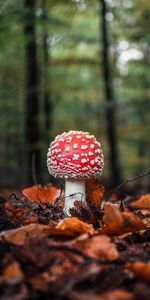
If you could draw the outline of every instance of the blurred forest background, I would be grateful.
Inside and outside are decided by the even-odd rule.
[[[102,180],[106,180],[113,185],[120,183],[123,179],[133,177],[148,170],[149,160],[150,135],[148,119],[150,110],[149,87],[150,72],[148,66],[150,54],[149,44],[150,40],[150,1],[145,0],[0,0],[0,181],[0,185],[19,186],[32,184],[35,173],[38,181],[44,183],[49,182],[50,178],[47,170],[46,161],[47,150],[50,142],[57,134],[74,129],[88,131],[101,141],[105,156],[105,166]],[[144,184],[148,184],[148,177],[142,179]]]

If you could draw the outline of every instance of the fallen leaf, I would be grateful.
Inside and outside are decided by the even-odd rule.
[[[38,216],[35,211],[31,208],[26,206],[25,203],[26,202],[20,201],[16,198],[8,198],[5,203],[5,213],[10,220],[14,223],[26,224],[29,223],[38,223]]]
[[[146,194],[142,195],[138,200],[132,202],[131,205],[131,206],[135,206],[141,208],[150,208],[150,194]]]
[[[30,224],[25,226],[17,228],[4,231],[0,233],[0,241],[2,241],[4,240],[13,244],[20,246],[24,245],[27,239],[41,238],[43,237],[50,236],[59,239],[66,238],[74,237],[76,236],[75,231],[71,231],[69,227],[63,230],[60,228],[51,227],[47,225],[39,224]],[[93,229],[92,225],[88,225],[91,226]]]
[[[86,279],[90,279],[92,276],[96,276],[102,272],[102,266],[98,264],[92,263],[88,265],[83,265],[77,262],[82,262],[80,255],[78,256],[71,250],[68,244],[68,251],[63,248],[65,244],[58,243],[51,240],[47,240],[48,244],[49,245],[47,249],[51,249],[50,253],[49,250],[43,259],[40,254],[38,259],[36,254],[34,259],[38,260],[39,266],[43,265],[43,260],[44,258],[44,264],[46,272],[45,271],[41,273],[36,273],[34,277],[31,274],[31,283],[35,290],[42,290],[48,288],[50,293],[54,292],[58,296],[53,299],[60,297],[65,291],[68,291],[73,288],[74,285],[81,282]],[[52,250],[53,245],[54,249]],[[58,250],[59,247],[59,252]]]
[[[116,193],[111,193],[109,197],[108,196],[108,201],[111,202],[116,202],[120,200],[119,194],[118,196]]]
[[[66,218],[59,222],[56,228],[63,231],[64,230],[69,230],[69,231],[74,233],[76,234],[87,233],[85,232],[91,233],[95,230],[94,229],[92,225],[82,221],[75,217],[71,218]]]
[[[95,294],[95,293],[87,291],[83,292],[77,291],[79,292],[75,291],[71,291],[69,294],[69,299],[74,300],[101,300],[100,296]]]
[[[118,290],[120,289],[108,292],[101,294],[99,300],[130,300],[134,299],[132,294],[131,293],[124,290]]]
[[[126,264],[125,268],[133,272],[136,276],[141,278],[142,279],[149,282],[150,284],[150,262],[137,261],[137,262],[130,263],[130,262]]]
[[[121,212],[118,206],[111,204],[105,204],[104,209],[104,214],[103,219],[102,219],[105,226],[102,228],[101,233],[110,234],[122,234],[128,232],[132,232],[140,229],[144,229],[145,228],[145,224],[142,221],[138,216],[131,212]]]
[[[98,180],[92,180],[94,179],[86,181],[86,190],[88,199],[93,203],[96,208],[99,208],[103,198],[104,192],[105,190],[103,186],[101,185],[100,184]]]
[[[16,245],[20,246],[24,245],[25,242],[27,238],[33,238],[41,236],[41,237],[50,234],[51,230],[51,228],[50,227],[46,225],[34,224],[29,224],[29,225],[18,228],[5,231],[0,234],[0,240],[2,240],[4,239],[9,242]]]
[[[135,284],[134,291],[134,296],[135,298],[133,299],[140,300],[149,300],[150,298],[150,286],[148,282],[140,281],[140,283],[138,279],[137,278],[137,283]]]
[[[135,214],[131,212],[126,212],[126,211],[122,213],[123,215],[124,220],[123,227],[124,232],[133,231],[135,231],[140,230],[145,228],[145,225],[141,219]]]
[[[103,293],[99,295],[94,293],[86,292],[81,292],[71,291],[69,294],[70,298],[68,299],[77,300],[110,300],[132,300],[134,299],[131,293],[124,290],[118,290],[111,291]]]
[[[88,238],[87,239],[87,240],[80,241],[80,240],[75,244],[78,248],[82,250],[89,256],[95,258],[104,258],[110,260],[114,260],[118,258],[119,257],[119,253],[115,245],[111,240],[111,238],[105,235],[99,235]]]
[[[110,204],[105,204],[104,209],[104,214],[103,221],[106,226],[102,229],[102,232],[114,233],[118,232],[119,229],[119,232],[121,227],[122,229],[123,221],[122,215],[121,213],[117,206]]]
[[[62,190],[58,189],[50,184],[51,185],[40,186],[42,185],[35,185],[33,186],[22,190],[23,195],[29,200],[38,203],[51,203],[53,204],[60,195],[61,191]]]
[[[4,283],[9,282],[9,283],[12,282],[17,283],[22,280],[24,279],[24,275],[22,271],[18,262],[16,261],[14,261],[9,264],[9,265],[5,267],[3,274],[0,278],[0,282]]]

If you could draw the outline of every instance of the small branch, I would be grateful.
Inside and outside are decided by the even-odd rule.
[[[57,199],[56,197],[55,206],[56,204],[59,200],[63,200],[63,199],[67,198],[78,195],[81,195],[81,201],[82,203],[82,199],[84,195],[82,194],[84,193],[79,192],[72,194],[71,194],[68,196],[62,196],[61,197],[62,191],[60,195]],[[78,201],[77,199],[76,201]]]
[[[77,201],[81,201],[82,204],[83,200],[84,194],[80,192],[75,193],[71,194],[68,196],[61,196],[61,193],[60,195],[56,200],[54,204],[54,208],[59,201],[60,200],[67,199],[65,198],[70,198],[77,195],[81,195],[81,200],[76,199],[75,202]],[[64,215],[65,217],[69,217],[69,216],[64,210]]]
[[[132,178],[126,180],[119,185],[114,189],[112,193],[116,192],[121,188],[125,186],[125,185],[129,183],[137,180],[143,177],[150,175],[150,170],[148,171],[144,172],[146,173],[140,174]]]
[[[119,189],[125,186],[129,183],[137,180],[143,177],[150,175],[150,170],[149,170],[144,173],[138,175],[132,178],[130,178],[124,181],[115,188],[108,194],[106,196],[104,200],[103,205],[104,207],[104,205],[108,200],[110,196],[114,193],[116,193],[120,190]]]
[[[7,197],[6,201],[11,199],[13,197],[16,199],[14,200],[18,200],[17,196],[14,192],[12,193]]]

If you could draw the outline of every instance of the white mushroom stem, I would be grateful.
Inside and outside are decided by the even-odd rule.
[[[74,202],[77,201],[85,202],[85,181],[81,180],[68,180],[68,178],[65,182],[65,197],[64,212],[68,215],[70,215],[69,209],[74,207]]]

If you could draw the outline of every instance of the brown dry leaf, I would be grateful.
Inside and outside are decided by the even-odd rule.
[[[94,292],[88,292],[90,291],[83,292],[71,291],[69,294],[69,299],[74,300],[101,300],[100,296],[96,294],[92,293]]]
[[[134,299],[132,294],[126,291],[119,289],[121,290],[117,289],[119,290],[116,290],[104,293],[105,294],[101,294],[99,300],[130,300]]]
[[[122,215],[121,213],[117,206],[116,206],[112,204],[105,204],[104,209],[104,214],[103,221],[106,226],[102,230],[103,233],[114,233],[118,232],[119,229],[119,232],[121,227],[122,229],[123,221]]]
[[[150,262],[136,261],[138,262],[131,263],[127,263],[125,267],[127,269],[131,271],[137,276],[144,280],[149,282],[150,284]]]
[[[95,180],[91,179],[93,180],[88,180],[86,183],[86,188],[87,196],[92,203],[97,208],[99,208],[103,198],[104,192],[105,190],[103,186],[101,185],[100,184],[98,180]]]
[[[25,245],[24,244],[27,238],[32,238],[45,236],[49,234],[51,230],[49,226],[37,224],[29,224],[29,225],[15,229],[8,230],[1,233],[0,236],[0,241],[2,238],[2,240],[4,239],[9,242],[19,246]]]
[[[38,203],[54,203],[59,196],[60,196],[61,191],[62,190],[58,189],[50,184],[50,185],[43,186],[39,185],[35,185],[33,186],[22,190],[23,195],[29,200]]]
[[[122,234],[127,232],[131,232],[145,228],[145,224],[142,221],[138,216],[131,212],[121,212],[118,206],[111,204],[106,204],[104,207],[104,212],[103,223],[106,225],[104,226],[106,227],[102,228],[101,233],[108,234]]]
[[[23,224],[34,223],[38,223],[38,216],[34,210],[30,208],[25,206],[25,205],[21,200],[20,203],[18,199],[13,200],[10,198],[11,199],[7,199],[5,203],[5,214],[6,214],[8,218],[10,218],[12,222]]]
[[[111,238],[105,235],[98,235],[90,238],[86,238],[88,239],[84,241],[77,241],[76,245],[79,249],[84,250],[84,254],[85,253],[91,257],[96,258],[104,258],[110,260],[115,260],[119,258],[119,253],[115,245],[111,240]]]
[[[131,206],[135,206],[141,208],[150,208],[150,194],[145,194],[143,195],[137,200],[131,203]]]
[[[68,299],[77,300],[110,300],[132,300],[134,299],[132,294],[131,293],[120,289],[116,290],[103,293],[101,295],[90,293],[89,291],[87,292],[81,292],[71,291],[69,294],[70,298]]]
[[[43,291],[47,290],[49,282],[49,280],[47,280],[49,275],[47,272],[42,273],[38,274],[32,278],[31,279],[31,283],[33,288],[34,286],[34,289],[39,291]]]
[[[124,231],[124,232],[133,231],[144,229],[146,227],[143,221],[144,220],[139,219],[141,218],[139,217],[135,214],[131,212],[125,212],[127,211],[123,212],[124,224],[123,223]]]
[[[1,232],[0,235],[0,241],[4,239],[9,242],[16,245],[21,246],[25,244],[26,240],[31,238],[32,239],[37,238],[35,237],[40,238],[45,237],[50,235],[52,237],[58,237],[60,236],[62,240],[62,237],[75,237],[75,233],[66,228],[65,230],[60,229],[60,230],[53,227],[47,226],[49,225],[35,224],[31,224],[18,228],[9,230]]]
[[[0,282],[6,283],[7,282],[14,281],[12,282],[16,281],[15,282],[21,281],[24,277],[24,275],[22,271],[18,262],[16,261],[14,261],[10,263],[4,270],[3,274],[0,278]]]
[[[109,202],[116,202],[120,200],[120,196],[115,193],[114,193],[110,194],[110,195],[108,199]]]
[[[75,217],[71,218],[66,218],[59,222],[56,228],[57,229],[64,231],[64,230],[68,230],[73,233],[76,234],[88,233],[92,233],[94,230],[93,226],[92,225],[82,221]]]

